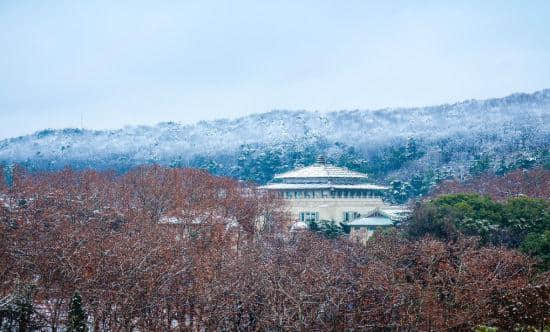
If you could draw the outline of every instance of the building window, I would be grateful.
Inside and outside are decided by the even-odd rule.
[[[344,212],[343,218],[344,222],[349,222],[360,217],[360,215],[358,212],[354,211],[347,211],[349,212]]]
[[[309,212],[301,212],[300,215],[300,221],[305,222],[315,222],[319,221],[319,213],[317,212],[311,212],[307,211]]]

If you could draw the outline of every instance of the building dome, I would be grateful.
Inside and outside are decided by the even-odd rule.
[[[315,164],[305,167],[300,168],[280,174],[275,175],[274,179],[282,180],[303,179],[348,179],[363,180],[369,178],[366,174],[350,170],[343,167],[339,167],[328,164],[321,159],[322,162],[316,162]]]
[[[274,176],[274,181],[260,188],[271,190],[319,190],[323,189],[336,190],[387,190],[388,187],[367,183],[368,175],[342,167],[335,166],[327,163],[323,156],[318,156],[316,163],[309,166],[299,168],[283,173]]]

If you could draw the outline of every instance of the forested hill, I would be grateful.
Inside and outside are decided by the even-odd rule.
[[[29,135],[0,141],[0,163],[7,165],[18,163],[31,170],[46,170],[63,168],[67,165],[76,168],[92,168],[125,170],[137,165],[155,163],[174,166],[186,166],[206,168],[216,174],[226,175],[262,183],[270,180],[274,173],[281,172],[297,166],[310,164],[318,154],[325,154],[329,161],[358,170],[368,172],[375,181],[388,183],[393,180],[409,181],[414,188],[405,189],[410,184],[396,182],[394,187],[414,191],[425,191],[424,187],[441,178],[452,176],[461,177],[490,170],[502,173],[512,169],[547,164],[550,141],[550,89],[529,94],[519,93],[504,98],[464,101],[453,104],[416,108],[339,111],[327,113],[279,110],[247,116],[232,120],[219,120],[186,125],[170,122],[150,126],[128,127],[122,129],[98,131],[77,129],[45,130]]]

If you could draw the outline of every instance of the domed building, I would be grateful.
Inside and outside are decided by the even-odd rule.
[[[392,225],[394,220],[399,220],[407,211],[403,206],[392,206],[383,202],[382,197],[389,187],[369,183],[367,174],[328,164],[323,157],[318,157],[316,162],[312,165],[276,175],[272,182],[261,188],[274,192],[286,201],[293,219],[296,222],[308,223],[312,221],[318,222],[323,220],[339,222],[351,225],[351,231],[369,228],[369,217],[375,215],[377,219],[374,226],[385,226]],[[387,223],[381,223],[379,218],[388,218]],[[362,218],[362,222],[353,224],[352,221]]]

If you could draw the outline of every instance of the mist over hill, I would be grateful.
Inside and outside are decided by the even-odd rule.
[[[462,177],[485,171],[504,172],[521,167],[548,164],[550,141],[550,88],[530,94],[518,93],[502,98],[483,100],[469,100],[452,104],[415,108],[400,108],[373,110],[346,110],[327,113],[279,110],[228,120],[205,121],[190,125],[168,122],[150,126],[127,127],[119,130],[47,129],[33,134],[0,141],[0,161],[4,166],[18,163],[31,170],[53,170],[65,167],[126,170],[138,165],[155,163],[177,167],[196,167],[205,168],[214,173],[262,183],[270,180],[273,174],[313,162],[317,154],[324,154],[333,163],[369,173],[374,181],[388,183],[393,180],[401,180],[395,188],[412,181],[422,182],[421,187],[447,177]]]

